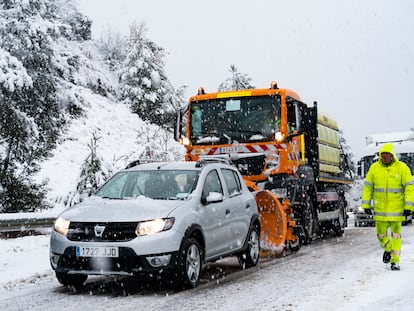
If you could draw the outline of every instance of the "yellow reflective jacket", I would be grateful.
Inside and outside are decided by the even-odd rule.
[[[398,160],[394,150],[392,144],[388,143],[383,146],[380,151],[380,156],[379,160],[371,165],[366,177],[362,193],[362,208],[366,209],[371,207],[371,200],[374,211],[374,219],[381,221],[401,221],[405,220],[403,214],[404,210],[409,210],[414,211],[414,185],[409,167],[404,163]],[[393,154],[394,160],[387,166],[382,162],[381,155],[384,151]]]

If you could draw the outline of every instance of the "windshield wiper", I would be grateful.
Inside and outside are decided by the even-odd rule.
[[[102,196],[98,196],[103,199],[118,200],[124,200],[124,198],[116,197]]]

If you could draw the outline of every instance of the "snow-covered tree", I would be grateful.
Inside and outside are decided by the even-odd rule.
[[[244,89],[251,89],[255,87],[250,84],[252,79],[247,76],[247,74],[240,73],[234,64],[230,66],[229,71],[232,75],[224,81],[224,82],[219,85],[218,90],[219,91],[239,90]]]
[[[159,122],[154,122],[159,125],[168,131],[173,132],[175,126],[177,115],[178,110],[185,106],[186,102],[186,98],[184,97],[184,93],[187,86],[183,86],[177,89],[176,90],[168,80],[167,82],[167,88],[168,92],[164,95],[164,103],[163,107],[165,112],[160,116]]]
[[[105,61],[111,69],[115,71],[119,70],[126,57],[126,40],[120,33],[115,31],[111,28],[107,27],[103,31],[99,40],[98,41],[98,47],[101,54],[102,54]]]
[[[30,184],[30,175],[38,169],[38,162],[49,154],[50,150],[54,147],[66,120],[65,109],[70,103],[61,91],[68,88],[63,84],[73,82],[73,72],[78,70],[76,63],[69,60],[77,58],[66,54],[56,47],[66,42],[87,40],[90,36],[91,22],[76,10],[73,0],[3,0],[0,4],[0,168],[0,182],[6,191],[1,195],[0,204],[3,211],[15,211],[17,207],[30,206],[29,201],[33,201],[37,191],[39,201],[44,192],[41,187]]]
[[[164,71],[164,50],[145,36],[146,29],[144,23],[131,25],[130,30],[130,34],[127,44],[127,55],[120,75],[121,91],[121,99],[129,105],[134,113],[136,113],[143,119],[159,125],[164,126],[175,112],[177,104],[180,100],[175,99],[175,92]]]
[[[348,144],[345,138],[344,132],[343,130],[339,130],[340,143],[341,151],[341,162],[340,164],[347,177],[352,178],[354,178],[355,172],[355,165],[353,160],[354,156],[350,146]]]
[[[4,192],[0,197],[0,211],[16,212],[24,206],[26,210],[34,210],[41,196],[41,186],[31,185],[28,177],[21,179],[18,173],[19,164],[27,162],[26,171],[31,171],[35,170],[34,156],[33,155],[36,151],[37,140],[39,139],[38,131],[38,127],[33,118],[24,111],[21,107],[14,105],[14,101],[18,101],[25,98],[25,93],[33,87],[33,81],[19,60],[6,51],[0,48],[0,183]]]
[[[79,12],[76,0],[2,0],[0,4],[0,183],[2,190],[0,194],[0,212],[11,212],[36,209],[47,205],[43,200],[46,190],[46,183],[33,179],[39,168],[39,164],[47,158],[58,143],[74,137],[66,137],[66,131],[74,118],[87,118],[91,98],[101,95],[107,98],[101,101],[109,104],[120,98],[121,90],[126,103],[144,119],[171,130],[175,122],[176,110],[184,105],[183,88],[175,90],[164,72],[164,50],[144,36],[144,26],[131,27],[131,35],[124,47],[122,39],[115,34],[104,50],[101,43],[97,44],[91,40],[91,21]],[[107,166],[105,162],[101,167],[103,172]]]
[[[84,161],[81,167],[81,171],[77,187],[77,193],[79,194],[86,193],[90,195],[110,177],[113,174],[104,167],[102,158],[98,154],[98,142],[100,138],[97,133],[93,131],[91,140],[88,146],[90,153]]]

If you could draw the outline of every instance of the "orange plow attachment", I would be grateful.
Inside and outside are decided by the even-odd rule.
[[[285,199],[281,204],[278,197],[269,191],[265,190],[261,191],[255,192],[255,196],[259,211],[261,223],[261,255],[280,255],[284,253],[288,246],[288,245],[293,246],[298,249],[300,246],[299,238],[292,232],[296,224],[292,217],[292,209],[291,211],[289,200]]]

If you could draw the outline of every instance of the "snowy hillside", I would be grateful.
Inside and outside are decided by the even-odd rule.
[[[0,4],[0,184],[3,190],[0,196],[0,212],[11,213],[36,210],[57,204],[70,205],[77,201],[80,193],[91,192],[130,161],[143,157],[158,160],[182,159],[184,150],[173,141],[171,130],[174,126],[176,110],[183,105],[182,89],[174,89],[164,71],[164,49],[146,37],[145,25],[131,26],[131,34],[114,43],[112,33],[98,40],[91,40],[91,20],[80,12],[75,0],[43,0],[33,1],[17,0]]]
[[[80,174],[80,166],[90,153],[88,146],[92,138],[94,131],[99,138],[97,152],[97,156],[102,158],[104,166],[110,175],[125,167],[130,161],[142,158],[147,158],[171,160],[183,159],[184,148],[172,139],[172,134],[161,129],[157,126],[143,121],[136,115],[132,113],[126,105],[112,102],[107,98],[92,93],[85,89],[83,94],[89,105],[84,117],[74,120],[57,147],[53,152],[53,156],[41,164],[42,168],[37,176],[39,182],[45,180],[48,184],[48,198],[51,203],[66,204],[73,198]]]

